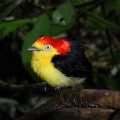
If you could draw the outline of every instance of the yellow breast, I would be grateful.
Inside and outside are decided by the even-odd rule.
[[[31,65],[35,73],[37,73],[37,74],[39,77],[50,85],[54,87],[60,87],[69,86],[70,82],[70,78],[65,76],[64,74],[54,67],[53,63],[51,61],[52,57],[44,57],[42,53],[42,52],[38,54],[37,52],[33,52],[32,56]]]

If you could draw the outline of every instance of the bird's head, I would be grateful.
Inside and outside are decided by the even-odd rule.
[[[71,49],[70,50],[71,46],[71,42],[67,40],[63,39],[55,39],[51,37],[47,36],[43,36],[45,37],[38,38],[36,42],[32,44],[32,46],[27,50],[32,51],[34,51],[35,54],[40,54],[44,57],[52,57],[56,55],[63,55],[63,56],[69,53]]]

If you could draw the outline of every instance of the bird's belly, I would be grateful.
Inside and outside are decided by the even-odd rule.
[[[64,75],[62,72],[55,68],[53,64],[52,63],[46,64],[48,63],[44,64],[40,64],[39,62],[35,61],[33,62],[32,63],[32,67],[35,72],[35,74],[36,72],[38,76],[43,80],[50,85],[54,87],[62,87],[69,86],[70,82],[69,83],[70,78]]]

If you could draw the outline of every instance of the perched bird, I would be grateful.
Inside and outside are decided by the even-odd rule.
[[[33,51],[32,53],[31,66],[36,74],[44,81],[49,85],[53,87],[62,87],[73,86],[82,82],[86,79],[91,79],[92,75],[92,69],[91,65],[86,57],[85,58],[84,48],[83,44],[79,41],[72,41],[65,39],[55,39],[51,37],[47,36],[43,36],[43,37],[36,39],[38,40],[34,43],[32,45],[28,50]]]

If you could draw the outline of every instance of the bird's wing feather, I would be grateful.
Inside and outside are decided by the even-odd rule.
[[[52,61],[55,67],[58,69],[64,74],[69,77],[90,77],[92,73],[92,67],[88,60],[85,56],[84,52],[84,48],[82,44],[78,41],[74,41],[72,42],[71,51],[67,54],[69,55],[63,56],[59,56],[61,55],[55,56],[52,60]]]

